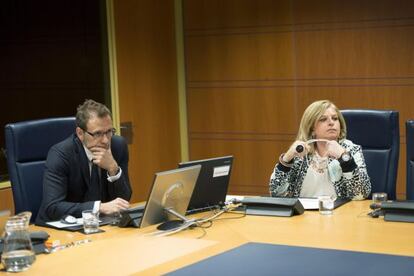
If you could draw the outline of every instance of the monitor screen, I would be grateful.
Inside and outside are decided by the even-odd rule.
[[[201,170],[188,207],[188,213],[192,213],[215,208],[224,204],[227,193],[231,172],[233,160],[233,156],[226,156],[222,157],[201,160],[179,163],[180,168],[197,165],[201,165]]]
[[[176,220],[178,218],[165,211],[168,207],[184,217],[195,186],[201,167],[201,165],[196,165],[194,166],[156,173],[151,191],[145,207],[140,226],[143,227],[168,221]]]

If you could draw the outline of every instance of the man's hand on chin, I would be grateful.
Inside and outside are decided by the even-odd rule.
[[[108,171],[109,175],[112,176],[117,174],[118,170],[118,165],[114,159],[110,148],[106,149],[106,148],[95,146],[97,147],[93,147],[89,150],[92,152],[93,156],[93,163],[102,168]]]

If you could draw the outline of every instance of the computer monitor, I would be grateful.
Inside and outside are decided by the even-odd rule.
[[[170,214],[167,210],[172,210],[182,216],[185,216],[187,208],[195,186],[202,165],[195,165],[189,167],[172,170],[156,173],[151,191],[147,200],[139,227],[143,227],[169,221],[173,222],[177,222],[177,217]],[[179,225],[175,223],[170,223],[172,224],[159,228],[164,229],[173,228]]]
[[[225,156],[221,157],[179,163],[179,168],[197,165],[201,165],[201,170],[188,207],[187,213],[193,213],[216,208],[223,205],[226,197],[232,169],[233,160],[233,156]]]

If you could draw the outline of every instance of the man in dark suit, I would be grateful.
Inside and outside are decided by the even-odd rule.
[[[36,219],[36,224],[41,225],[48,221],[58,220],[67,215],[80,217],[83,210],[91,209],[107,215],[113,214],[128,208],[132,192],[129,181],[128,172],[128,149],[124,139],[120,136],[116,136],[112,123],[111,113],[106,106],[91,100],[87,100],[78,107],[76,117],[76,132],[65,140],[53,146],[50,150],[47,157],[43,183],[43,197],[41,206]]]

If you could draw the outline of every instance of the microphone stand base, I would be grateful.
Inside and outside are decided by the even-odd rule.
[[[175,229],[181,227],[183,225],[184,221],[180,220],[169,220],[171,221],[167,221],[163,223],[162,223],[159,225],[157,227],[158,230],[162,230],[162,231]]]

